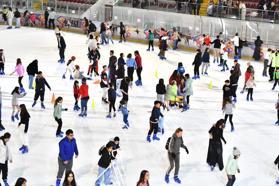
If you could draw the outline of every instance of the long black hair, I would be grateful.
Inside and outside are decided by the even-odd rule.
[[[21,118],[22,116],[26,116],[30,117],[29,113],[26,108],[25,104],[21,104],[19,105],[20,109],[20,114]]]
[[[17,59],[16,65],[22,64],[21,60],[22,59],[18,58]]]
[[[63,184],[63,186],[76,186],[76,184],[75,177],[73,171],[69,170],[66,172],[65,178]],[[70,183],[68,182],[68,178],[71,173],[73,176],[73,181]]]
[[[19,89],[19,87],[15,87],[12,92],[11,95],[13,95],[15,93],[20,94]]]
[[[59,96],[60,97],[56,98],[54,105],[54,108],[58,103],[59,102],[62,100],[63,100],[63,98]]]
[[[2,136],[1,135],[0,140],[2,140],[4,144],[5,145],[6,145],[6,141],[5,143],[4,139],[10,139],[11,138],[11,134],[7,132]]]
[[[24,178],[22,177],[21,177],[17,179],[15,186],[21,186],[28,181]]]
[[[148,172],[147,170],[142,170],[144,171],[141,171],[140,177],[138,183],[137,181],[137,186],[138,186],[145,181],[144,180],[144,179],[146,175]],[[149,183],[147,179],[147,186],[149,186]]]

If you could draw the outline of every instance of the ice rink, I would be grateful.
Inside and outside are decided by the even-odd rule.
[[[154,52],[146,52],[147,45],[128,43],[120,43],[116,40],[114,45],[100,46],[101,58],[99,68],[108,63],[110,49],[114,50],[117,57],[121,51],[126,55],[139,49],[143,62],[143,87],[134,86],[129,91],[130,96],[128,107],[130,111],[129,118],[131,127],[127,130],[122,130],[122,115],[119,111],[116,118],[107,119],[108,106],[101,102],[102,91],[99,86],[88,80],[90,91],[89,111],[87,118],[80,118],[77,112],[72,111],[74,100],[72,91],[73,81],[61,78],[66,65],[57,63],[58,57],[57,41],[53,30],[26,28],[7,30],[0,25],[0,48],[4,49],[6,59],[5,70],[6,74],[11,73],[15,66],[17,58],[21,58],[25,67],[36,58],[39,62],[39,70],[43,71],[46,78],[56,96],[61,96],[65,99],[63,105],[70,110],[62,114],[63,124],[63,131],[69,128],[73,129],[80,155],[74,162],[73,170],[79,186],[86,186],[93,185],[97,176],[97,163],[99,159],[98,151],[101,146],[107,143],[110,138],[119,136],[121,149],[119,160],[125,182],[124,186],[135,186],[141,170],[146,169],[150,172],[150,186],[162,186],[167,185],[164,181],[164,176],[168,167],[167,152],[164,148],[167,138],[171,136],[176,128],[180,127],[184,129],[184,142],[190,152],[189,156],[181,149],[181,162],[180,177],[182,181],[182,186],[225,186],[227,179],[225,172],[216,171],[211,172],[206,162],[209,138],[208,131],[217,120],[224,116],[221,109],[222,99],[222,88],[224,80],[229,78],[229,72],[220,72],[221,68],[211,62],[208,76],[202,76],[200,80],[194,80],[193,85],[194,94],[191,98],[190,110],[182,113],[177,109],[172,109],[164,112],[166,134],[159,136],[162,140],[149,143],[145,141],[149,125],[149,118],[156,95],[155,87],[158,81],[154,74],[158,65],[159,77],[168,82],[169,76],[177,67],[177,62],[182,61],[187,73],[193,74],[192,62],[195,54],[170,50],[166,52],[167,61],[160,61],[157,55],[159,49],[156,47]],[[243,86],[246,61],[240,60],[242,75],[239,81],[238,100],[234,114],[235,132],[231,133],[228,126],[223,133],[228,144],[223,145],[223,156],[225,164],[235,145],[242,151],[239,163],[241,173],[236,175],[236,181],[235,186],[273,186],[278,175],[278,171],[273,162],[278,155],[279,127],[274,124],[277,119],[275,104],[277,100],[278,91],[271,91],[272,85],[267,78],[261,77],[263,64],[254,62],[256,86],[254,90],[254,102],[246,102],[246,94],[239,94],[240,90]],[[23,155],[17,150],[21,146],[19,138],[17,122],[12,123],[10,118],[12,110],[11,105],[11,92],[17,84],[17,76],[0,76],[0,83],[3,93],[2,118],[6,130],[12,133],[11,144],[13,156],[13,163],[9,164],[9,182],[13,185],[18,177],[22,176],[28,179],[28,186],[45,186],[54,185],[58,168],[57,160],[59,139],[55,137],[57,124],[52,116],[53,106],[50,102],[52,93],[47,88],[45,99],[46,110],[41,110],[39,103],[32,109],[34,91],[28,89],[28,78],[26,73],[23,82],[28,95],[18,101],[25,104],[31,115],[29,132],[30,144],[28,154]],[[63,33],[67,44],[66,59],[74,55],[82,70],[86,71],[88,66],[86,36],[72,33]],[[92,97],[95,101],[96,105],[94,111],[91,107]],[[213,90],[209,89],[208,85],[211,80],[213,84]],[[229,59],[229,66],[233,66],[233,61]],[[171,178],[170,186],[176,185]],[[117,98],[117,107],[121,98]]]

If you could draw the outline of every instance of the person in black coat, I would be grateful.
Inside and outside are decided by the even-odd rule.
[[[160,117],[164,117],[160,110],[161,105],[162,107],[162,102],[158,101],[155,101],[154,103],[154,107],[153,107],[150,119],[150,128],[148,132],[147,141],[150,142],[151,142],[151,134],[154,132],[153,137],[152,139],[155,140],[159,140],[161,139],[157,137],[158,128],[159,120]]]
[[[40,70],[37,74],[37,76],[35,80],[36,84],[35,92],[34,101],[32,105],[33,108],[35,106],[38,99],[40,96],[41,104],[41,108],[44,109],[45,109],[44,103],[42,102],[44,102],[45,86],[47,86],[51,92],[51,88],[46,80],[43,75],[41,71]]]
[[[57,35],[58,46],[60,59],[59,61],[58,59],[58,62],[63,63],[65,62],[65,53],[64,55],[66,47],[66,43],[63,37],[59,32]]]
[[[126,31],[125,26],[122,21],[121,23],[120,21],[120,27],[119,25],[120,29],[120,41],[119,41],[121,44],[123,38],[124,42],[126,42],[125,33]]]
[[[30,63],[27,67],[27,71],[29,78],[29,89],[34,89],[33,86],[33,82],[35,74],[39,73],[38,72],[38,60],[36,59]]]
[[[112,153],[112,157],[113,155],[112,160],[116,159],[117,153],[117,152],[120,148],[119,142],[120,144],[120,139],[117,135],[112,141],[114,143]]]
[[[29,126],[29,122],[30,116],[26,108],[25,104],[21,104],[20,107],[20,121],[18,125],[18,126],[20,130],[20,135],[22,143],[22,145],[20,149],[18,150],[22,151],[22,154],[27,153],[28,153],[28,136],[27,134]]]
[[[93,70],[95,74],[95,76],[99,76],[98,69],[98,63],[100,59],[101,56],[99,51],[96,47],[95,49],[93,49],[90,51],[88,57],[89,55],[90,64],[89,66],[87,75],[90,76],[92,76]]]
[[[261,47],[263,43],[263,42],[260,38],[260,36],[257,36],[257,38],[254,43],[255,45],[255,47],[253,57],[256,61],[259,61],[261,57],[260,52],[261,54]]]
[[[210,63],[210,59],[209,48],[206,48],[202,56],[202,74],[208,75],[208,72],[207,71]],[[205,72],[204,70],[205,68]]]
[[[221,139],[226,145],[226,141],[223,136],[223,130],[225,126],[224,121],[224,119],[219,119],[216,124],[212,126],[210,130],[209,131],[210,138],[209,143],[208,153],[207,156],[207,162],[211,168],[211,171],[213,171],[216,165],[217,164],[218,164],[220,172],[224,168],[223,161],[223,155],[222,157],[223,151]]]
[[[200,49],[197,49],[197,53],[195,57],[194,62],[191,64],[194,65],[194,75],[193,79],[198,79],[200,78],[199,69],[200,66],[202,62],[202,53]]]
[[[90,20],[89,21],[88,34],[89,35],[93,33],[94,36],[94,32],[95,34],[97,27],[96,29],[96,25]]]
[[[232,90],[230,82],[230,80],[226,80],[224,85],[223,86],[222,91],[223,89],[223,96],[222,109],[224,108],[225,100],[226,100],[230,99],[231,101],[232,94]]]
[[[101,157],[98,162],[99,169],[98,170],[98,178],[95,184],[96,186],[100,186],[102,183],[104,177],[104,181],[105,185],[112,185],[112,183],[110,179],[111,169],[111,161],[113,157],[112,156],[112,152],[114,144],[114,142],[110,142],[112,141],[108,142],[104,148],[102,147],[99,151],[99,155],[101,155]]]
[[[121,101],[120,100],[120,104],[121,102],[127,104],[128,103],[129,95],[128,97],[129,83],[129,79],[128,77],[124,77],[124,78],[121,82],[120,87],[121,93],[122,91],[122,96],[123,96]],[[121,105],[121,103],[119,107],[120,109]]]
[[[49,13],[47,8],[46,7],[44,14],[45,24],[45,28],[48,28],[48,21]]]
[[[116,96],[116,90],[114,88],[112,83],[109,84],[108,95],[109,109],[109,113],[107,117],[107,118],[111,118],[111,112],[113,108],[114,112],[113,117],[116,117],[116,111],[115,106],[116,98],[117,94]]]
[[[107,67],[105,64],[103,67],[103,70],[101,74],[101,78],[100,87],[101,87],[103,91],[102,100],[103,102],[108,103],[107,98],[108,81],[107,72]]]
[[[231,72],[230,80],[231,94],[232,98],[233,96],[233,101],[236,102],[237,102],[237,98],[236,91],[237,93],[238,84],[239,76],[231,70],[230,72]]]
[[[117,58],[114,54],[114,51],[112,50],[110,51],[109,66],[108,64],[109,72],[109,82],[112,83],[115,88],[116,88],[116,70]]]
[[[100,30],[101,40],[101,45],[106,44],[108,44],[108,41],[106,39],[106,26],[105,22],[102,22],[100,26]]]
[[[213,44],[214,44],[214,58],[213,62],[214,64],[216,60],[218,64],[219,62],[220,54],[221,42],[219,34],[214,41],[210,43]]]
[[[157,101],[159,101],[162,103],[164,110],[166,106],[165,104],[165,101],[166,87],[164,83],[164,79],[159,79],[159,83],[156,85]]]
[[[118,79],[123,79],[125,76],[125,69],[124,65],[126,64],[124,58],[124,54],[122,53],[120,53],[120,57],[118,59],[118,67],[116,72],[117,78]]]

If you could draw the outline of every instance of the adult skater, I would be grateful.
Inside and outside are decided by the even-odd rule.
[[[125,43],[126,41],[126,36],[125,38],[126,29],[124,24],[122,23],[124,22],[120,22],[120,27],[119,25],[120,29],[120,41],[119,42],[121,43],[123,39]]]
[[[228,182],[227,182],[226,186],[233,186],[236,179],[235,176],[237,172],[240,173],[240,169],[239,169],[237,160],[238,160],[240,156],[240,152],[238,148],[235,147],[234,146],[233,151],[232,155],[229,156],[226,166],[225,170],[228,178]]]
[[[110,50],[110,55],[108,68],[109,70],[109,74],[108,79],[109,77],[109,82],[111,82],[114,86],[115,88],[116,86],[116,70],[117,58],[114,54],[114,50]]]
[[[18,99],[23,97],[26,96],[26,93],[20,93],[20,89],[19,87],[15,87],[11,94],[12,96],[12,112],[11,119],[13,123],[15,120],[15,119],[19,120],[19,116],[18,115],[20,111],[19,102],[18,104]],[[17,111],[15,115],[15,113],[16,109]]]
[[[200,49],[197,49],[197,52],[193,63],[191,64],[194,65],[194,77],[191,79],[198,79],[200,78],[199,69],[200,66],[202,61],[202,53]]]
[[[51,28],[52,25],[52,29],[55,29],[55,23],[56,11],[55,13],[54,8],[51,8],[51,10],[48,17],[48,24],[49,22],[48,28]]]
[[[23,89],[22,78],[23,80],[25,70],[21,60],[22,59],[18,58],[17,59],[15,70],[9,75],[14,75],[12,74],[17,73],[18,77],[18,81],[20,88],[20,92],[25,92],[24,87]]]
[[[2,171],[2,179],[4,183],[4,186],[9,186],[7,177],[8,175],[8,162],[12,163],[12,156],[11,151],[9,145],[9,141],[11,137],[11,134],[7,132],[2,136],[0,138],[0,174]]]
[[[98,172],[98,178],[96,182],[95,181],[95,186],[100,186],[104,178],[104,181],[105,185],[112,185],[112,182],[110,178],[111,172],[111,168],[112,152],[114,143],[112,142],[108,142],[104,148],[102,147],[99,151],[99,155],[101,155],[101,157],[98,162],[98,167],[99,165]]]
[[[164,79],[159,79],[159,83],[156,85],[157,101],[160,101],[161,102],[164,109],[165,109],[166,106],[165,101],[166,91],[166,87],[164,83]]]
[[[239,77],[241,76],[241,72],[240,65],[237,60],[234,60],[234,64],[233,69],[231,73],[231,77],[230,76],[231,82],[230,82],[231,84],[233,101],[236,102],[237,102],[237,97],[236,92],[237,90]],[[234,79],[234,81],[233,83],[231,78],[235,78]]]
[[[200,74],[204,75],[202,74],[208,75],[208,72],[207,71],[210,64],[210,59],[209,48],[206,48],[202,56],[202,73]],[[219,62],[219,57],[218,59],[218,64]],[[205,72],[204,70],[205,68]]]
[[[250,63],[249,61],[247,64],[247,68],[245,73],[245,77],[244,86],[241,92],[242,93],[244,93],[245,90],[247,85],[247,81],[249,80],[251,76],[254,76],[255,72],[253,67]]]
[[[142,170],[144,171],[141,171],[139,179],[136,186],[150,186],[149,183],[149,172],[146,170]]]
[[[180,184],[181,182],[181,181],[178,176],[179,172],[180,164],[180,148],[186,149],[185,150],[188,155],[189,153],[189,152],[187,148],[184,144],[182,136],[183,135],[183,131],[181,128],[177,128],[175,132],[170,139],[169,143],[166,147],[168,151],[168,157],[170,165],[166,173],[165,178],[165,182],[168,183],[169,183],[169,175],[170,173],[173,169],[175,166],[174,179],[175,182]]]
[[[231,41],[233,42],[234,46],[235,57],[236,56],[238,56],[239,44],[239,37],[237,32],[234,37],[233,37]]]
[[[87,115],[87,105],[89,98],[89,88],[87,84],[86,83],[86,78],[82,78],[82,84],[79,89],[79,92],[81,100],[81,113],[78,115],[81,117],[86,117]]]
[[[226,145],[226,141],[223,136],[223,130],[225,126],[224,121],[224,119],[219,119],[216,124],[213,125],[209,131],[209,135],[210,135],[208,152],[207,157],[207,162],[211,169],[211,171],[213,171],[217,163],[219,167],[220,172],[224,168],[223,161],[223,155],[222,157],[223,151],[221,139]]]
[[[89,64],[89,66],[87,75],[91,77],[92,77],[93,72],[94,72],[94,76],[99,76],[98,67],[98,63],[100,59],[101,56],[99,51],[98,48],[96,48],[92,49],[89,53],[90,66]]]
[[[107,67],[105,64],[103,67],[103,70],[101,74],[101,79],[100,86],[103,92],[102,96],[102,100],[104,103],[108,103],[107,99],[108,87],[108,80],[107,71]]]
[[[264,66],[262,76],[267,77],[267,70],[269,63],[270,65],[271,55],[272,49],[271,48],[267,48],[269,49],[264,53]]]
[[[147,51],[150,51],[151,46],[152,47],[152,51],[154,51],[154,34],[150,29],[148,32],[148,47]]]
[[[128,103],[129,97],[128,90],[129,92],[129,79],[130,78],[126,77],[121,81],[120,88],[122,95],[122,100],[120,100],[126,104]]]
[[[58,165],[58,171],[57,175],[56,186],[60,186],[61,179],[63,176],[64,172],[72,169],[73,163],[73,157],[75,153],[75,158],[77,158],[79,153],[78,152],[78,148],[76,142],[76,138],[75,140],[73,130],[69,129],[66,132],[66,137],[65,137],[59,142],[59,146]]]
[[[1,85],[0,88],[0,131],[6,130],[5,129],[2,123],[2,94]]]
[[[224,115],[225,113],[224,119],[224,123],[226,126],[226,122],[228,118],[229,118],[229,119],[231,126],[231,132],[235,131],[234,130],[234,127],[232,119],[233,119],[233,108],[235,107],[231,100],[232,99],[226,98],[223,109]]]
[[[40,97],[41,104],[41,108],[44,109],[45,109],[44,100],[45,90],[45,86],[47,86],[51,92],[51,88],[46,80],[43,75],[42,71],[39,71],[37,74],[37,76],[35,80],[36,85],[35,92],[34,101],[32,105],[33,108],[36,104],[39,97]]]
[[[212,42],[210,43],[214,45],[214,58],[213,63],[215,63],[215,60],[218,64],[219,62],[220,56],[221,42],[219,35],[217,35],[216,39]]]
[[[44,12],[44,18],[45,24],[45,28],[48,28],[48,24],[49,14],[48,8],[46,8]]]
[[[254,43],[255,45],[255,47],[253,57],[256,61],[259,61],[261,57],[261,47],[263,43],[263,42],[260,38],[260,36],[257,36],[257,38]]]
[[[65,177],[63,182],[63,186],[77,186],[74,173],[72,170],[67,170],[69,171],[66,171]]]
[[[38,60],[36,59],[32,61],[27,67],[27,71],[29,78],[29,89],[34,89],[33,84],[34,78],[36,73],[37,75],[38,71]]]
[[[150,128],[148,132],[147,141],[150,142],[151,142],[151,135],[153,132],[153,136],[152,139],[155,140],[159,140],[161,139],[157,137],[158,128],[159,120],[160,117],[164,117],[165,116],[161,113],[160,108],[162,105],[163,104],[159,101],[155,101],[154,104],[154,106],[151,114],[150,121]]]
[[[18,9],[19,8],[16,8],[14,14],[14,16],[16,20],[16,24],[15,28],[20,28],[21,26],[21,21],[20,23],[21,19],[21,14]]]
[[[0,75],[5,75],[4,69],[5,61],[4,50],[2,49],[0,49]]]
[[[183,108],[182,112],[183,111],[189,110],[190,106],[189,103],[190,105],[190,96],[193,95],[192,80],[193,79],[191,79],[189,74],[185,74],[185,89],[184,93],[185,91],[183,98]]]
[[[58,124],[58,126],[56,132],[56,137],[63,137],[63,134],[65,134],[61,131],[62,127],[62,111],[66,111],[69,109],[65,108],[62,108],[63,99],[62,97],[58,97],[55,101],[54,106],[53,116],[55,120]]]
[[[94,36],[97,28],[95,24],[90,20],[89,21],[88,34],[89,35],[90,35]]]
[[[101,45],[108,44],[108,42],[106,38],[106,23],[105,22],[101,22],[100,27],[100,31],[101,41]]]
[[[29,125],[30,115],[26,108],[25,104],[22,104],[18,107],[20,107],[20,121],[18,125],[19,130],[20,134],[20,138],[22,143],[22,146],[18,149],[23,153],[21,154],[28,153],[29,149],[28,148],[29,142],[28,137],[28,133]]]
[[[278,51],[274,52],[276,51],[274,50],[273,49],[270,55],[270,59],[269,70],[269,75],[270,77],[269,82],[273,81],[274,77],[274,72],[276,68],[276,58],[277,56],[275,55],[279,53],[275,53]]]
[[[112,83],[109,84],[108,95],[109,111],[109,115],[108,113],[107,118],[111,118],[111,114],[112,108],[114,112],[113,117],[116,117],[116,111],[115,106],[116,98],[117,94],[116,96],[116,92],[115,88],[114,88]]]
[[[74,64],[75,66],[74,62],[76,58],[75,56],[72,56],[68,61],[66,65],[66,70],[62,77],[64,79],[65,79],[68,72],[70,75],[70,80],[73,80],[74,79],[73,76]]]
[[[130,85],[132,85],[133,81],[133,77],[134,71],[137,67],[137,64],[134,58],[132,58],[132,54],[129,53],[127,56],[126,65],[127,63],[127,73],[130,81]]]
[[[142,59],[139,53],[139,51],[136,51],[134,52],[136,64],[136,71],[138,78],[139,79],[135,82],[137,86],[142,86],[142,79],[141,74],[143,69],[142,64]]]
[[[161,36],[160,35],[159,42],[159,47],[160,51],[158,55],[161,61],[162,60],[166,60],[165,53],[166,49],[167,51],[168,46],[167,42],[168,36],[163,36],[165,35]]]
[[[8,7],[5,6],[7,5],[3,5],[2,13],[2,17],[4,21],[4,24],[8,24],[7,21]]]
[[[253,73],[248,80],[246,84],[246,86],[248,90],[247,96],[246,100],[249,101],[250,98],[250,101],[253,101],[253,90],[256,85],[255,83],[255,79]]]
[[[120,53],[120,58],[119,56],[118,60],[117,64],[118,62],[116,73],[116,87],[115,87],[117,91],[118,96],[120,96],[120,85],[122,80],[125,76],[125,63],[126,65],[124,58],[124,54],[122,53]]]
[[[8,25],[7,29],[12,29],[12,24],[14,15],[12,11],[12,9],[10,6],[8,9],[7,15]]]
[[[60,59],[57,61],[60,63],[64,63],[65,61],[65,53],[64,55],[66,47],[66,43],[63,36],[62,37],[61,33],[59,33],[57,34],[57,38],[59,53]]]

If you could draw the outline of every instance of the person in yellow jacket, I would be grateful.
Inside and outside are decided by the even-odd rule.
[[[273,81],[275,68],[276,66],[275,50],[272,50],[271,54],[270,55],[269,73],[270,79],[269,81]]]
[[[276,68],[276,71],[274,73],[274,80],[275,80],[272,90],[274,90],[279,81],[279,68]]]
[[[237,160],[239,159],[240,155],[241,154],[239,149],[235,147],[233,149],[233,154],[229,156],[228,162],[227,162],[225,170],[228,177],[228,181],[226,185],[227,186],[233,186],[234,183],[236,179],[235,176],[237,172],[240,173],[240,169],[239,169]]]

